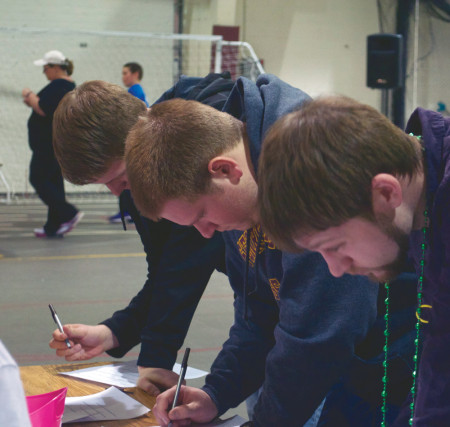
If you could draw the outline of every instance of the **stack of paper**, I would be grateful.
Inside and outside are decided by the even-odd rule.
[[[62,423],[126,419],[135,418],[144,414],[151,410],[116,388],[124,388],[135,387],[139,376],[136,361],[132,361],[92,367],[68,372],[61,372],[61,374],[115,386],[96,394],[87,396],[66,398],[66,406]],[[224,420],[219,420],[205,424],[193,424],[193,426],[212,427],[238,427],[247,420],[237,416]],[[185,379],[200,378],[208,373],[188,366]],[[173,371],[179,374],[181,365],[175,363]]]
[[[140,403],[115,387],[111,387],[106,390],[92,395],[77,397],[66,397],[64,413],[62,422],[65,423],[127,419],[135,418],[145,414],[150,410]]]

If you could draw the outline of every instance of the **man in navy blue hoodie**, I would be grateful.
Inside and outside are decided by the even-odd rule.
[[[277,243],[293,250],[312,249],[321,253],[336,277],[345,273],[368,275],[387,282],[401,270],[406,259],[412,257],[418,276],[417,307],[418,327],[417,345],[423,348],[414,371],[416,388],[412,390],[413,403],[404,406],[395,426],[439,427],[450,425],[450,172],[450,118],[433,111],[418,108],[413,113],[404,132],[373,108],[346,97],[323,97],[313,101],[303,109],[285,117],[273,127],[265,142],[260,168],[261,216]]]
[[[85,82],[64,98],[55,113],[54,128],[54,148],[65,178],[76,184],[103,183],[116,195],[120,195],[121,212],[128,212],[132,216],[146,253],[148,268],[147,279],[141,291],[132,299],[127,307],[114,313],[112,317],[95,326],[79,324],[64,325],[65,335],[55,329],[50,346],[56,349],[58,355],[70,360],[86,360],[99,355],[105,351],[113,357],[121,357],[137,344],[141,343],[138,365],[140,375],[138,386],[155,395],[162,389],[176,384],[178,376],[171,371],[179,349],[182,345],[198,303],[214,269],[224,272],[224,246],[222,237],[217,233],[210,239],[204,239],[194,227],[182,227],[169,221],[154,222],[140,216],[129,193],[123,157],[125,141],[128,131],[146,109],[145,104],[116,85],[100,81]],[[176,97],[197,100],[218,109],[222,108],[233,85],[229,73],[217,74],[213,73],[203,78],[182,77],[177,84],[162,95],[156,103]],[[72,349],[67,349],[64,339],[68,337],[74,344]]]
[[[235,319],[229,336],[213,365],[202,390],[186,387],[182,389],[180,406],[170,410],[174,394],[174,388],[158,396],[153,412],[161,424],[166,425],[171,420],[206,422],[234,407],[259,389],[261,394],[255,407],[253,423],[257,426],[303,426],[325,398],[325,402],[319,424],[334,426],[371,426],[380,422],[383,329],[377,326],[377,301],[379,286],[361,277],[332,278],[321,255],[310,252],[294,255],[279,251],[259,226],[256,174],[263,136],[278,118],[302,106],[309,96],[270,75],[263,75],[254,83],[244,78],[238,79],[222,113],[194,102],[173,100],[159,104],[150,110],[129,133],[126,150],[127,171],[134,199],[142,214],[152,219],[161,218],[183,225],[195,226],[204,237],[211,237],[217,231],[223,232],[226,248],[227,274],[235,294]],[[409,388],[410,368],[403,358],[411,355],[412,346],[404,346],[403,337],[413,334],[414,310],[406,292],[398,310],[399,315],[390,356],[396,369],[390,381],[394,392],[390,395],[388,419],[393,419]],[[405,289],[414,288],[415,282],[406,274],[401,280]]]

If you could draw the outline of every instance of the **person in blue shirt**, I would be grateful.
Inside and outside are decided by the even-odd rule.
[[[143,77],[143,69],[141,65],[135,62],[128,62],[123,66],[122,73],[122,81],[124,86],[128,88],[128,92],[137,98],[143,101],[148,108],[150,106],[143,88],[140,83]],[[133,219],[128,211],[121,212],[119,202],[119,211],[115,214],[109,217],[108,219],[110,223],[122,223],[122,214],[126,221],[133,224]]]
[[[141,65],[135,62],[129,62],[124,65],[122,71],[122,81],[124,85],[128,88],[128,92],[139,99],[143,101],[148,108],[149,104],[146,95],[141,84],[140,83],[143,77],[143,69]]]

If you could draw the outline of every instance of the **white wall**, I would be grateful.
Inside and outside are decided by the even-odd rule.
[[[406,108],[408,114],[416,107],[419,106],[429,109],[436,110],[438,101],[444,102],[450,111],[450,24],[437,19],[427,14],[423,4],[420,9],[419,22],[417,66],[417,91],[414,85],[414,23],[411,22],[408,54],[410,60],[407,69],[407,85]]]
[[[174,8],[172,0],[78,0],[74,2],[47,0],[16,0],[12,2],[0,1],[0,91],[0,163],[4,163],[1,169],[17,194],[34,191],[28,181],[28,169],[31,152],[28,147],[27,132],[27,121],[31,110],[22,103],[21,94],[22,87],[28,87],[37,92],[48,83],[42,72],[42,67],[33,66],[33,60],[41,58],[47,50],[59,49],[75,64],[74,79],[78,85],[87,80],[101,79],[122,85],[121,78],[122,64],[131,61],[140,62],[144,68],[143,84],[150,100],[154,100],[165,90],[172,85],[171,73],[173,66],[172,41],[158,41],[159,50],[147,39],[136,37],[122,38],[93,36],[79,33],[75,31],[112,31],[172,33],[174,22]],[[102,186],[77,187],[66,183],[67,192],[104,190]],[[51,31],[29,32],[33,28],[46,29]],[[0,182],[0,193],[6,191]],[[56,29],[65,30],[60,33],[51,32]]]
[[[338,93],[350,96],[380,109],[381,94],[379,90],[366,88],[366,63],[367,59],[366,40],[368,35],[380,32],[376,0],[210,0],[185,0],[187,26],[191,32],[211,34],[212,24],[241,26],[241,39],[250,43],[259,57],[263,59],[265,70],[302,89],[314,96],[324,93]],[[418,84],[416,93],[413,86],[413,63],[414,21],[410,22],[409,50],[409,62],[407,69],[406,118],[417,105],[436,110],[438,101],[444,102],[450,110],[450,25],[429,16],[421,3],[419,17],[419,41]],[[396,2],[382,2],[384,6],[384,31],[393,32],[395,28],[395,12]]]
[[[266,72],[273,73],[289,83],[304,90],[313,96],[325,92],[342,93],[373,105],[377,105],[379,101],[379,93],[365,87],[366,41],[367,35],[377,32],[378,21],[375,1],[343,0],[336,1],[328,0],[216,0],[209,2],[198,0],[186,0],[186,18],[191,20],[188,25],[190,30],[210,34],[212,24],[240,26],[241,39],[251,44],[259,58],[263,59]]]

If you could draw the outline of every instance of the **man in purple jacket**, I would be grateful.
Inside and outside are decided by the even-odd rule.
[[[388,281],[401,270],[409,257],[413,260],[419,277],[418,294],[416,357],[422,345],[422,354],[414,372],[415,384],[411,391],[412,400],[397,420],[395,425],[434,426],[448,425],[450,412],[450,118],[419,108],[410,117],[405,134],[373,108],[345,97],[324,97],[283,118],[273,126],[264,143],[259,171],[259,204],[264,227],[278,246],[291,250],[308,249],[322,253],[333,275],[340,276],[346,273],[367,275],[378,281]],[[386,389],[389,394],[389,371]]]

